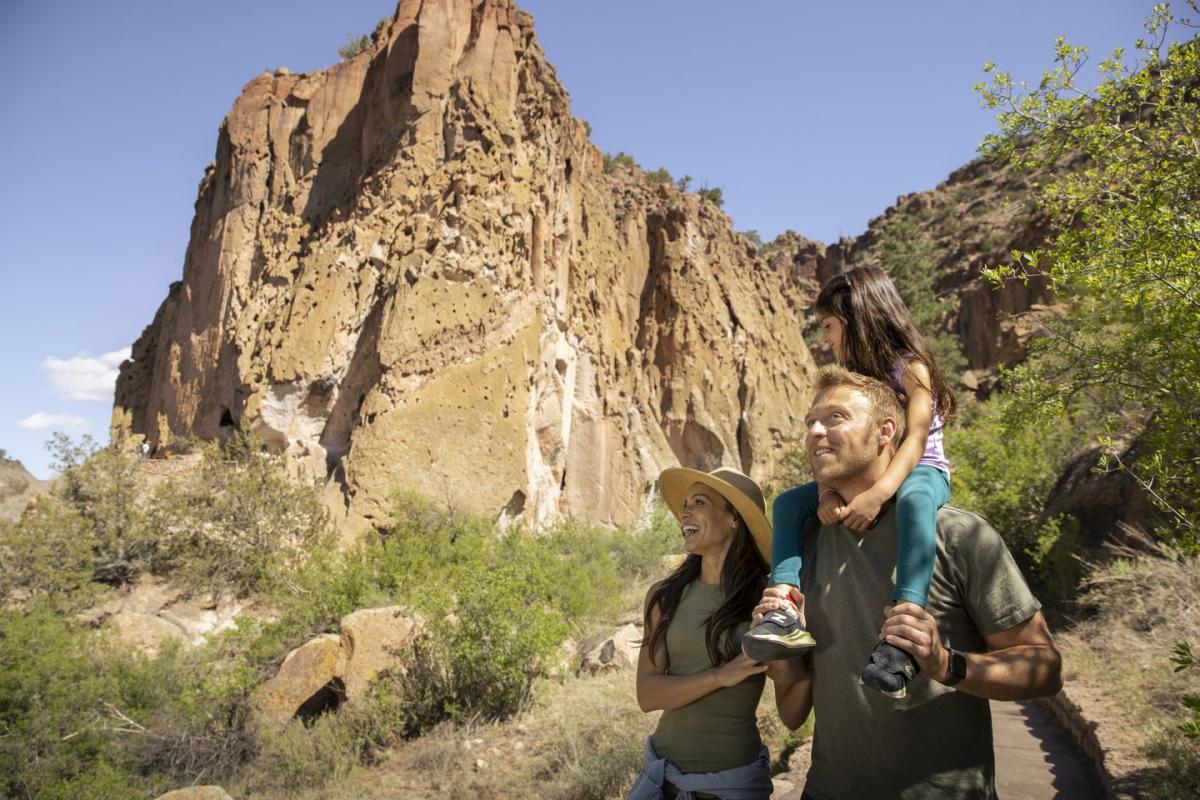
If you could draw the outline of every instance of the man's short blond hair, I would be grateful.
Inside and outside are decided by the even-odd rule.
[[[816,397],[829,390],[841,386],[847,386],[857,389],[867,398],[871,406],[874,422],[878,424],[885,418],[893,418],[896,423],[896,435],[893,439],[893,449],[903,437],[905,430],[905,413],[896,392],[887,384],[882,381],[857,373],[836,365],[830,365],[820,368],[816,383]]]

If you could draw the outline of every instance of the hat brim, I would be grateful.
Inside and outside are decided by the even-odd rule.
[[[758,550],[769,566],[771,562],[771,551],[772,529],[764,510],[751,498],[733,484],[705,472],[685,467],[677,467],[664,470],[658,480],[658,488],[668,507],[678,520],[681,515],[683,506],[692,484],[699,483],[714,489],[733,505],[747,526]]]

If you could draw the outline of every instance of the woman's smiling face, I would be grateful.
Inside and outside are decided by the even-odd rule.
[[[706,555],[723,552],[727,549],[736,529],[737,517],[721,494],[702,483],[694,483],[690,488],[680,515],[685,551],[690,554]]]

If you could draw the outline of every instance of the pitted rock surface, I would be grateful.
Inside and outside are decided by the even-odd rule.
[[[403,0],[363,53],[328,70],[307,74],[265,73],[248,83],[221,127],[215,159],[202,180],[182,276],[134,347],[118,381],[112,427],[144,435],[154,449],[176,436],[218,437],[242,424],[259,432],[275,449],[297,453],[301,474],[318,473],[354,523],[381,522],[394,489],[414,489],[469,511],[516,517],[536,526],[564,514],[617,525],[638,520],[660,469],[677,463],[705,469],[731,464],[762,480],[772,474],[808,403],[813,365],[780,282],[715,205],[695,194],[648,184],[636,168],[606,171],[534,37],[531,18],[505,0]]]

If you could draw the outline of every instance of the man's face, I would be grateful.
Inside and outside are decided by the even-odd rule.
[[[816,481],[823,484],[854,476],[866,470],[880,456],[880,424],[873,419],[871,403],[863,393],[851,386],[835,386],[818,395],[805,418],[807,429],[805,444]]]

